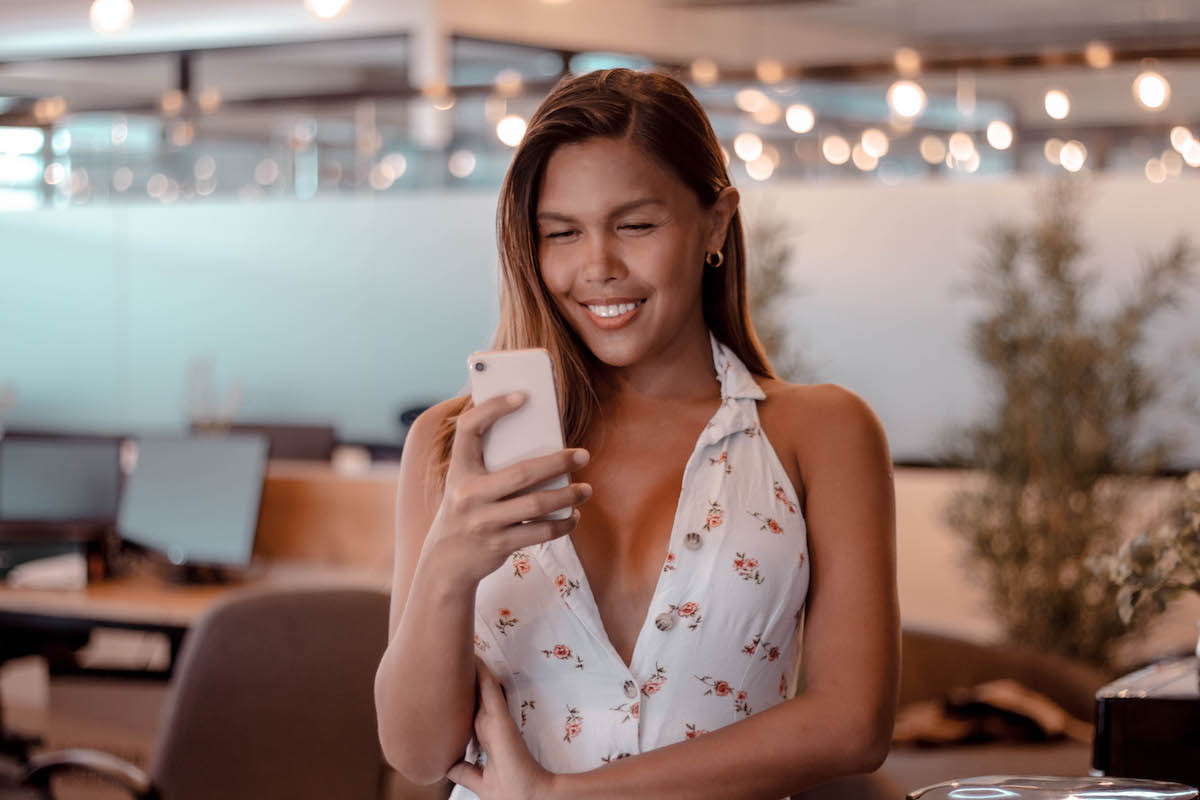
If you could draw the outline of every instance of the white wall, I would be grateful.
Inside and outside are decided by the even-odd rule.
[[[425,193],[298,202],[209,202],[177,206],[113,206],[0,214],[0,385],[11,381],[20,395],[8,425],[127,430],[183,425],[186,366],[193,356],[214,357],[219,389],[236,377],[246,381],[245,419],[332,420],[345,437],[392,438],[397,409],[460,392],[466,355],[488,343],[496,321],[494,192]],[[747,218],[769,213],[786,216],[796,227],[794,274],[803,291],[792,299],[789,317],[796,339],[820,368],[820,379],[839,383],[861,394],[880,413],[897,459],[929,457],[949,422],[970,419],[990,397],[965,341],[974,302],[952,293],[982,250],[976,234],[993,221],[1029,221],[1032,186],[1025,178],[880,186],[875,181],[742,187]],[[1176,233],[1189,232],[1200,246],[1200,180],[1152,186],[1143,180],[1117,177],[1100,180],[1086,219],[1087,265],[1102,274],[1102,305],[1132,284],[1143,253],[1160,253]],[[1174,350],[1187,341],[1200,348],[1200,290],[1186,308],[1158,328],[1147,352],[1174,360],[1176,377],[1200,390],[1200,359],[1182,360]],[[1200,464],[1200,423],[1166,411],[1150,422],[1185,432],[1182,464]]]

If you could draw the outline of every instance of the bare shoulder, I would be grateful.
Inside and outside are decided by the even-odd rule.
[[[776,379],[760,379],[759,383],[767,397],[760,415],[774,422],[774,427],[784,432],[784,441],[778,443],[794,454],[806,486],[829,463],[843,462],[850,451],[862,459],[890,464],[886,434],[878,415],[860,395],[840,385],[832,383],[810,384],[795,384]]]
[[[433,449],[437,434],[445,420],[460,409],[466,396],[455,396],[438,402],[419,414],[411,425],[404,441],[402,457],[402,472],[411,482],[424,491],[429,488],[426,480],[428,468],[435,457]],[[436,503],[439,499],[426,495],[426,503]]]

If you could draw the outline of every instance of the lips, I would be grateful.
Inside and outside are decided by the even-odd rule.
[[[588,317],[595,326],[603,330],[611,330],[625,326],[635,319],[646,304],[646,300],[642,300],[632,309],[614,317],[604,317],[596,314],[584,304],[580,303]],[[607,301],[595,305],[620,305],[620,302]],[[637,298],[625,302],[637,302]]]

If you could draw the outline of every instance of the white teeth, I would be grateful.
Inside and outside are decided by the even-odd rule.
[[[617,317],[630,311],[640,305],[644,300],[633,303],[628,303],[624,304],[603,306],[595,305],[589,305],[586,307],[599,317]]]

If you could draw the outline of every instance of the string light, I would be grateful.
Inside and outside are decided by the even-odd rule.
[[[350,4],[350,0],[304,0],[304,4],[308,11],[320,19],[325,20],[329,20],[334,18],[341,14]]]
[[[734,153],[745,162],[749,162],[755,160],[762,154],[763,146],[762,140],[756,134],[749,132],[744,132],[735,137],[734,144]]]
[[[917,116],[924,110],[926,103],[926,96],[924,90],[917,84],[911,81],[905,80],[894,82],[887,92],[887,101],[892,110],[902,117],[911,119]]]
[[[128,26],[132,18],[134,11],[131,0],[94,0],[90,7],[89,16],[92,28],[101,34],[112,34],[118,32]]]
[[[1133,84],[1133,91],[1135,99],[1143,109],[1157,111],[1166,107],[1170,98],[1170,86],[1166,79],[1160,74],[1150,70],[1139,73]]]
[[[701,58],[693,61],[690,68],[692,80],[700,86],[712,86],[717,82],[719,75],[718,66],[713,60],[706,58]]]
[[[851,149],[849,144],[846,139],[839,135],[832,135],[825,138],[822,142],[822,154],[827,161],[834,165],[841,165],[846,163],[849,159],[851,155]]]
[[[815,124],[815,116],[811,108],[802,104],[793,104],[787,108],[785,119],[787,126],[793,131],[801,134],[810,132],[813,128]]]
[[[1068,95],[1064,91],[1057,89],[1052,89],[1046,92],[1044,99],[1044,106],[1047,114],[1052,118],[1058,120],[1064,119],[1069,115],[1070,107],[1070,101]]]
[[[496,128],[497,135],[501,142],[510,147],[515,147],[522,140],[527,128],[527,122],[519,115],[507,115],[498,122]]]
[[[1013,141],[1013,132],[1011,127],[1007,123],[998,120],[989,123],[986,132],[986,137],[990,145],[997,150],[1004,150],[1010,147]]]

